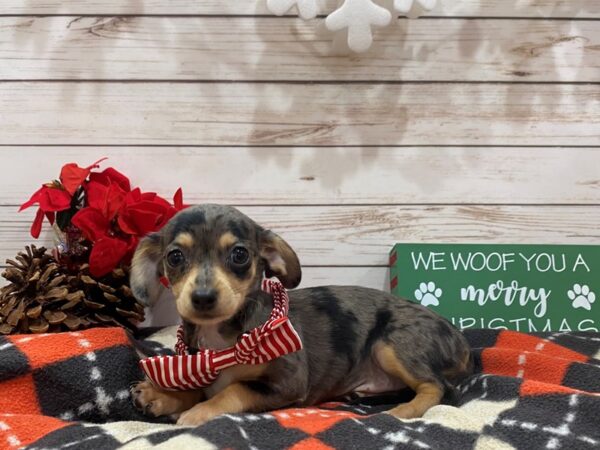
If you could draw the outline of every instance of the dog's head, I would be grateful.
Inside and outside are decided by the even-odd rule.
[[[209,204],[190,207],[176,214],[161,231],[147,236],[138,245],[132,263],[130,282],[135,297],[146,305],[150,305],[160,296],[162,289],[159,278],[166,277],[174,294],[178,312],[186,321],[198,324],[218,323],[233,317],[243,304],[248,294],[259,289],[264,272],[268,276],[276,275],[286,288],[295,288],[301,280],[301,270],[298,258],[290,246],[276,234],[263,228],[233,207]]]

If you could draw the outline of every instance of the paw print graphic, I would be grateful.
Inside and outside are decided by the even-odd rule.
[[[572,306],[576,309],[581,308],[585,309],[589,311],[592,305],[596,300],[596,296],[594,292],[590,291],[590,287],[586,285],[574,284],[573,288],[567,292],[567,295],[572,302]]]
[[[415,290],[415,298],[424,306],[439,306],[439,299],[442,294],[442,289],[436,287],[434,282],[430,281],[428,284],[424,282],[420,284],[418,289]]]

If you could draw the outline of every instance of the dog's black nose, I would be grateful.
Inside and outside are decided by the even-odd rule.
[[[198,310],[208,310],[213,308],[216,302],[217,298],[217,291],[214,289],[197,289],[192,292],[191,298],[193,306]]]

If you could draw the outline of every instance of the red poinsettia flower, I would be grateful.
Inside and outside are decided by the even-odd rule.
[[[85,187],[86,198],[88,206],[96,209],[102,213],[105,218],[109,221],[113,220],[122,206],[127,192],[123,190],[119,184],[113,183],[103,184],[97,181],[89,181]]]
[[[122,184],[117,185],[107,178],[104,185],[98,180],[86,183],[86,192],[88,199],[88,206],[78,211],[70,222],[80,230],[85,238],[93,243],[89,261],[90,271],[94,276],[103,276],[122,263],[129,263],[140,238],[161,228],[178,211],[186,207],[183,203],[181,188],[175,193],[172,206],[168,201],[154,193],[143,193],[137,188],[125,194],[121,188]],[[111,196],[111,191],[118,194]],[[109,249],[111,245],[115,248]]]
[[[121,263],[128,263],[137,244],[137,238],[130,236],[114,236],[115,232],[111,227],[111,223],[102,212],[95,208],[91,207],[86,207],[78,211],[72,218],[71,223],[79,229],[84,237],[92,243],[92,250],[89,257],[90,273],[97,277],[105,275],[111,271]]]
[[[183,202],[183,193],[181,188],[179,188],[174,195],[173,199],[175,210],[179,211],[188,207],[190,205],[185,205]]]
[[[141,237],[158,230],[168,222],[178,211],[187,207],[183,202],[183,196],[181,188],[176,191],[172,204],[155,193],[143,193],[138,187],[132,190],[129,178],[111,167],[101,172],[93,172],[106,157],[83,169],[74,163],[64,164],[58,181],[45,185],[32,196],[30,200],[21,206],[22,210],[39,203],[39,209],[31,228],[31,233],[35,238],[39,237],[44,216],[52,223],[57,220],[62,229],[70,224],[78,230],[83,238],[92,244],[89,256],[90,273],[98,278],[105,275],[119,265],[129,263]],[[84,195],[73,197],[82,186]],[[66,211],[56,217],[56,212]]]
[[[39,204],[40,208],[45,212],[57,212],[69,208],[71,200],[71,195],[59,186],[51,183],[44,185],[37,191],[36,191],[28,201],[21,205],[19,212],[26,209],[35,204]]]
[[[39,208],[31,227],[30,233],[35,238],[39,237],[44,217],[48,219],[52,225],[55,219],[55,213],[67,210],[72,206],[72,198],[76,191],[84,182],[94,168],[99,167],[98,164],[106,158],[97,161],[84,169],[73,163],[66,164],[61,168],[60,181],[46,184],[33,194],[31,198],[20,207],[19,211],[26,209],[35,204],[39,204]]]
[[[89,260],[89,265],[90,273],[96,277],[100,277],[109,273],[122,262],[125,257],[130,250],[131,244],[125,240],[120,238],[105,236],[94,242]]]
[[[64,190],[58,185],[51,183],[43,186],[37,191],[32,196],[28,201],[21,205],[19,212],[26,209],[35,204],[40,205],[30,230],[32,237],[38,239],[41,230],[43,219],[46,216],[52,225],[54,221],[56,211],[57,212],[69,209],[71,204],[71,196],[68,192]]]
[[[37,239],[40,235],[44,216],[48,215],[39,207],[35,217],[30,229],[30,233],[33,237]],[[54,221],[54,215],[47,217],[52,225]]]
[[[87,207],[78,211],[71,220],[71,223],[79,229],[84,237],[93,243],[108,235],[110,228],[110,223],[102,212],[95,208]]]
[[[73,195],[90,174],[93,169],[99,167],[99,163],[107,159],[106,157],[97,161],[91,165],[85,168],[81,168],[75,163],[69,163],[64,165],[61,170],[60,179],[62,185],[69,194]]]
[[[130,180],[124,175],[113,168],[110,167],[101,172],[90,173],[90,181],[98,182],[103,185],[107,186],[111,184],[117,184],[123,191],[128,192],[131,190],[130,184]]]
[[[131,190],[129,178],[112,168],[106,168],[103,172],[90,174],[90,180],[85,186],[87,201],[88,205],[101,211],[109,221],[113,220],[121,208],[127,193]]]
[[[154,193],[143,193],[137,188],[127,194],[125,198],[123,206],[119,213],[118,224],[121,230],[128,234],[138,236],[143,236],[158,230],[171,218],[176,214],[177,209],[166,200]]]

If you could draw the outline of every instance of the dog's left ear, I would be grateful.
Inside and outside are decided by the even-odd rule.
[[[159,233],[154,233],[147,236],[141,240],[137,247],[132,261],[130,275],[130,285],[134,297],[146,306],[151,306],[159,299],[165,288],[160,282],[163,268],[161,263],[162,257],[162,247],[161,238]]]
[[[296,254],[289,244],[276,234],[269,230],[262,231],[260,246],[260,254],[265,262],[267,267],[265,271],[267,277],[274,275],[278,277],[281,282],[286,288],[291,289],[297,287],[300,283],[302,274],[299,260]]]

